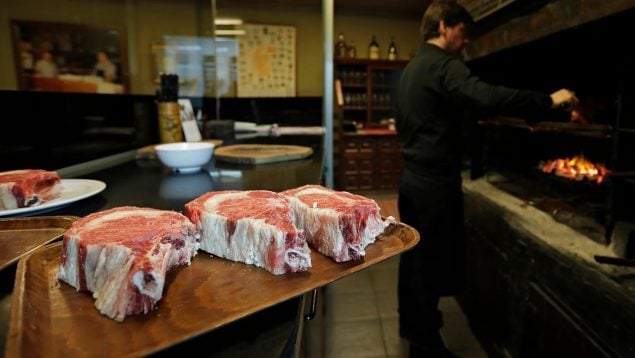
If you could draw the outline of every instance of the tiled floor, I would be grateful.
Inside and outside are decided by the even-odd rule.
[[[397,276],[399,257],[397,256],[328,285],[325,290],[325,337],[324,358],[363,358],[408,357],[408,341],[400,338],[398,334],[397,289]],[[449,349],[458,356],[468,358],[487,357],[469,328],[460,307],[453,298],[443,298],[439,306],[443,312],[445,324],[441,333]],[[376,199],[384,216],[391,215],[398,219],[396,204],[396,197],[393,193],[382,195],[366,195]]]

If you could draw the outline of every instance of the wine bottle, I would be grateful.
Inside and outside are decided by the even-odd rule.
[[[338,40],[335,45],[335,57],[338,58],[343,58],[347,56],[347,46],[344,40],[344,36],[343,33],[339,33],[338,38]]]
[[[398,58],[396,45],[394,40],[394,36],[391,36],[391,41],[388,50],[388,54],[387,56],[388,60],[395,60]]]
[[[356,48],[355,43],[352,39],[348,47],[347,54],[349,58],[356,58]]]
[[[376,35],[373,35],[368,50],[368,58],[371,59],[379,59],[379,45],[376,39]]]

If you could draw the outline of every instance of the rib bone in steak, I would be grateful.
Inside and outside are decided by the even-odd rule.
[[[127,315],[148,313],[162,297],[166,272],[176,265],[189,264],[192,257],[196,255],[199,245],[197,240],[198,234],[195,226],[185,215],[172,211],[127,206],[115,208],[91,214],[74,222],[64,235],[59,273],[57,277],[79,290],[87,290],[92,292],[95,299],[95,305],[101,313],[118,321],[122,321]]]
[[[220,257],[261,267],[276,275],[288,272],[306,271],[311,265],[310,250],[305,239],[304,232],[296,228],[292,211],[287,200],[275,192],[260,190],[251,191],[227,191],[209,192],[186,204],[186,215],[201,229],[201,250]]]
[[[61,188],[61,180],[57,172],[38,169],[24,169],[20,170],[9,171],[0,173],[0,210],[7,210],[38,205],[46,201],[54,198],[59,192]]]
[[[365,250],[366,246],[373,243],[378,235],[382,233],[386,226],[379,213],[380,209],[374,200],[342,191],[335,191],[319,185],[308,185],[285,191],[280,193],[289,200],[295,213],[297,227],[305,231],[307,241],[311,247],[338,262],[357,260],[365,256]]]

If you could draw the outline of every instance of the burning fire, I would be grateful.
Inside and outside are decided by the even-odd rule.
[[[572,158],[556,159],[550,160],[545,162],[541,162],[539,166],[542,171],[546,173],[552,173],[558,176],[568,178],[568,179],[580,181],[585,179],[595,181],[598,185],[603,181],[608,171],[603,164],[597,163],[595,164],[590,161],[581,154]]]

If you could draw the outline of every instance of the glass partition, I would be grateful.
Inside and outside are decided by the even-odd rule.
[[[8,30],[0,33],[0,88],[3,101],[14,105],[21,112],[20,120],[12,121],[0,137],[1,168],[10,169],[29,163],[32,167],[55,168],[159,142],[157,98],[161,74],[178,74],[178,97],[190,99],[204,139],[214,136],[214,125],[206,126],[209,119],[287,126],[326,126],[332,116],[323,106],[323,95],[331,96],[330,91],[324,91],[326,69],[333,61],[325,61],[324,3],[334,3],[334,34],[344,33],[347,43],[357,43],[357,57],[367,57],[365,46],[375,34],[380,47],[380,58],[385,57],[390,37],[394,38],[403,59],[416,47],[419,12],[388,12],[391,3],[372,4],[362,1],[302,0],[62,0],[53,2],[44,0],[0,1],[0,26]],[[30,133],[27,139],[13,133]]]
[[[322,53],[321,8],[318,1],[297,5],[279,1],[205,1],[195,0],[135,1],[131,0],[117,1],[96,0],[79,2],[70,0],[52,2],[43,0],[5,1],[0,6],[6,16],[0,19],[11,32],[0,36],[0,46],[6,55],[1,63],[0,89],[26,91],[85,92],[151,95],[155,93],[160,73],[175,73],[179,75],[182,95],[189,96],[230,97],[302,97],[321,96]]]
[[[50,88],[51,83],[38,84],[54,77],[62,81],[78,81],[96,84],[94,92],[154,95],[157,85],[157,75],[162,72],[175,72],[180,75],[184,94],[229,97],[285,97],[290,96],[309,97],[322,95],[323,56],[322,1],[204,0],[63,0],[52,2],[44,0],[24,0],[0,2],[2,26],[10,31],[0,35],[0,47],[5,55],[0,62],[0,90],[70,90],[63,86]],[[344,33],[347,43],[356,42],[358,58],[366,57],[368,43],[375,34],[380,46],[380,58],[385,57],[391,37],[396,39],[400,57],[405,59],[416,46],[418,13],[403,14],[386,13],[386,4],[374,12],[371,5],[356,1],[345,7],[335,7],[335,33]],[[99,86],[99,83],[113,83],[117,86]]]

